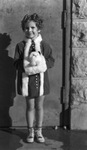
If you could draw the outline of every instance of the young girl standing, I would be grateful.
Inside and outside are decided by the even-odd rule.
[[[49,83],[48,74],[47,70],[52,67],[54,66],[54,59],[52,56],[52,50],[48,44],[43,40],[41,34],[41,30],[43,26],[43,21],[36,13],[32,14],[33,15],[26,14],[21,22],[22,29],[25,35],[25,39],[17,44],[15,49],[14,64],[18,72],[17,75],[17,88],[18,94],[25,96],[26,100],[26,116],[28,129],[28,133],[27,142],[31,143],[34,142],[35,137],[38,143],[39,141],[40,143],[45,142],[45,139],[42,134],[42,127],[44,110],[43,109],[43,104],[45,96],[45,95],[49,94],[50,90]],[[40,62],[35,64],[36,65],[32,65],[32,59],[30,56],[30,55],[35,52],[39,53],[41,60]],[[35,129],[34,126],[34,119],[35,121]],[[34,58],[33,56],[33,62],[34,60],[35,56]],[[38,59],[36,60],[39,60],[39,56]]]

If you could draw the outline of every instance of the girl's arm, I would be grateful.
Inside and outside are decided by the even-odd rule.
[[[19,70],[20,70],[24,72],[23,63],[23,55],[21,51],[20,52],[19,47],[17,43],[15,50],[14,61],[14,65],[18,71]]]
[[[47,44],[45,44],[44,47],[44,56],[46,61],[47,67],[47,69],[52,68],[54,65],[55,60],[54,59],[52,55],[52,51],[51,47]]]

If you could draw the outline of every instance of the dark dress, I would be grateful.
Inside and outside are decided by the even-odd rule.
[[[15,49],[14,64],[16,68],[17,72],[17,91],[19,95],[22,95],[22,74],[24,71],[23,64],[24,48],[26,43],[24,42],[26,41],[21,41],[21,42],[17,44]],[[52,50],[48,44],[44,41],[41,41],[41,49],[42,53],[44,56],[46,60],[47,69],[44,73],[44,93],[43,95],[49,94],[50,90],[49,80],[48,78],[48,74],[47,70],[52,67],[54,66],[54,59],[52,55]],[[29,82],[28,87],[29,93],[28,91],[29,95],[29,98],[34,98],[39,96],[40,75],[39,73],[34,75],[29,75]],[[31,50],[30,51],[31,53]]]

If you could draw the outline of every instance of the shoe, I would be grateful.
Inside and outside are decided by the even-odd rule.
[[[39,128],[35,130],[35,135],[36,141],[40,143],[44,143],[45,141],[45,139],[42,134],[42,128]]]
[[[32,128],[29,129],[29,134],[27,138],[27,142],[29,143],[33,143],[34,141],[34,129]]]

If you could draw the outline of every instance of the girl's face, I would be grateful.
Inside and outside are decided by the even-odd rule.
[[[24,30],[26,38],[35,39],[38,35],[40,31],[37,27],[35,22],[34,21],[30,21],[26,23],[25,26],[25,30]]]

